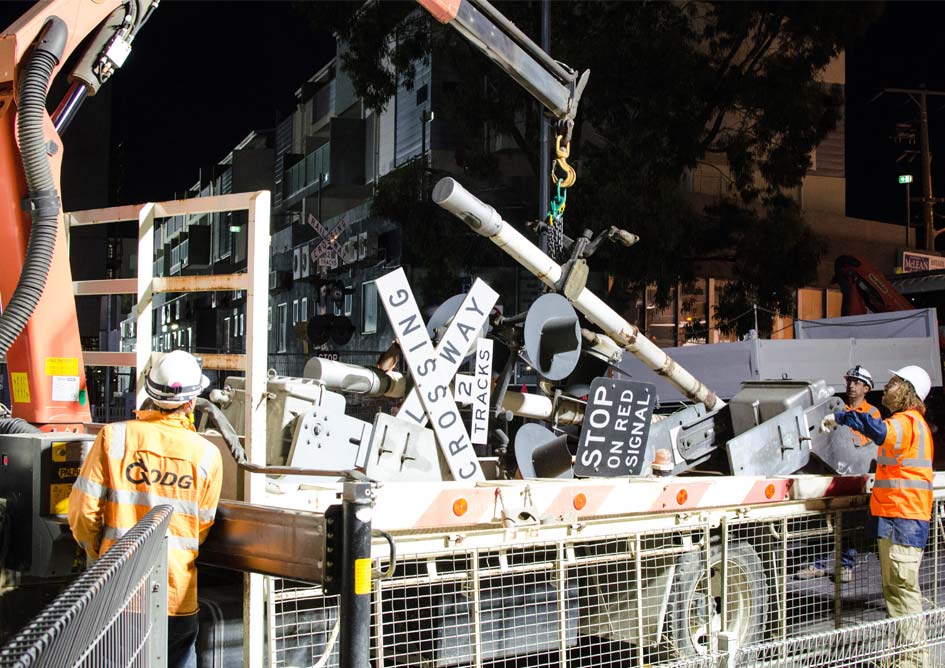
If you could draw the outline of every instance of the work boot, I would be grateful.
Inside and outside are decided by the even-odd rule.
[[[827,571],[814,564],[810,564],[805,567],[796,571],[794,575],[795,579],[806,580],[827,576]]]

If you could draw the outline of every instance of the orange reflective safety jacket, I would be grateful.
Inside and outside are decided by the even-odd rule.
[[[874,406],[865,401],[855,408],[848,405],[845,406],[846,410],[864,413],[877,420],[881,420],[881,412]],[[867,436],[855,430],[851,430],[853,435],[854,443],[857,447],[862,447],[873,442]]]
[[[168,531],[168,614],[178,616],[197,613],[197,576],[195,562],[199,547],[213,523],[222,485],[222,461],[218,448],[196,433],[187,415],[162,413],[158,411],[137,411],[138,420],[108,425],[100,431],[70,493],[68,518],[74,537],[92,559],[97,559],[154,506],[168,504],[174,508]]]
[[[877,468],[870,506],[872,515],[893,518],[900,518],[930,521],[932,508],[933,445],[929,428],[922,415],[913,409],[892,415],[884,423],[888,431],[884,442],[878,446]]]

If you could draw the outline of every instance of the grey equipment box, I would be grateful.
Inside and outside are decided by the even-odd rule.
[[[833,394],[833,389],[822,380],[810,381],[796,381],[777,380],[773,381],[747,381],[742,384],[742,389],[729,402],[732,425],[734,434],[738,435],[793,408],[808,409],[830,398]]]
[[[83,461],[94,439],[92,435],[61,432],[0,435],[0,499],[4,500],[7,529],[4,536],[6,557],[4,567],[39,577],[61,576],[74,570],[77,548],[67,523],[68,498]]]

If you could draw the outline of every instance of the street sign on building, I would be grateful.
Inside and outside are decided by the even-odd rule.
[[[919,272],[945,269],[945,257],[925,254],[908,251],[904,251],[902,255],[902,273]]]

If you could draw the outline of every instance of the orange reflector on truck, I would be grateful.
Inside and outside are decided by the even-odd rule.
[[[578,493],[573,500],[573,505],[574,509],[580,511],[586,506],[587,500],[585,493]]]
[[[765,488],[764,492],[765,498],[770,499],[774,496],[775,492],[775,486],[772,484],[768,484]]]
[[[687,502],[688,498],[688,493],[686,489],[682,489],[677,492],[676,499],[677,505],[683,505]]]
[[[452,509],[455,516],[460,517],[464,515],[468,510],[468,501],[464,498],[460,497],[455,500],[452,505]]]

